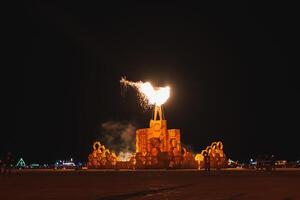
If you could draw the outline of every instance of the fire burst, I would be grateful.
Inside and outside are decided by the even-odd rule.
[[[137,89],[141,98],[143,106],[144,105],[153,105],[160,106],[165,103],[168,99],[170,95],[170,88],[169,86],[163,87],[153,87],[150,82],[145,82],[145,83],[141,81],[135,82],[130,81],[126,80],[123,76],[119,82],[125,86],[129,86],[133,87]]]
[[[153,108],[154,113],[150,120],[149,127],[136,130],[136,148],[135,153],[127,152],[120,152],[117,156],[105,148],[100,142],[96,142],[93,147],[94,151],[89,156],[88,166],[91,168],[95,168],[136,169],[152,169],[182,168],[201,169],[204,165],[204,161],[208,158],[212,167],[218,168],[226,166],[226,157],[223,151],[223,144],[220,142],[214,142],[199,154],[195,156],[181,145],[181,136],[180,129],[168,129],[167,122],[163,113],[162,106],[168,99],[170,95],[170,87],[154,87],[148,82],[133,82],[122,78],[119,82],[125,86],[130,86],[138,90],[138,92],[142,105],[155,107]]]

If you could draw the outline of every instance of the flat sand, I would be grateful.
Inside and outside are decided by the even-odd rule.
[[[0,200],[21,199],[35,200],[50,199],[66,199],[75,200],[79,199],[92,200],[161,199],[207,199],[226,200],[249,199],[253,200],[260,199],[270,199],[291,200],[300,199],[300,170],[279,170],[272,172],[261,172],[242,170],[231,170],[211,171],[209,174],[203,171],[191,170],[168,170],[136,171],[91,170],[77,171],[60,170],[58,171],[50,170],[19,170],[8,176],[0,176]]]

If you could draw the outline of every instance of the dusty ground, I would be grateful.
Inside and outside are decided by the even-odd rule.
[[[183,171],[179,170],[173,171],[73,171],[54,171],[50,170],[46,171],[39,170],[31,171],[21,170],[11,176],[0,177],[0,200],[19,199],[70,199],[75,200],[79,199],[96,200],[155,199],[214,199],[223,200],[246,199],[274,199],[289,200],[300,199],[300,170],[283,170],[272,172],[260,172],[239,170],[213,171],[209,174],[202,171]]]

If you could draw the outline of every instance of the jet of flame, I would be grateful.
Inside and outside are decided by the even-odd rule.
[[[143,101],[148,103],[148,105],[155,105],[160,106],[165,103],[168,99],[170,95],[170,88],[169,86],[163,87],[153,87],[150,82],[145,82],[145,83],[141,81],[135,82],[129,81],[125,79],[127,78],[122,77],[120,81],[120,83],[126,86],[130,86],[135,88],[138,90],[139,94],[142,98]]]

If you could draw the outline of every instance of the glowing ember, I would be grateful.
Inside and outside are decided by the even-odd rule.
[[[142,98],[143,101],[146,102],[151,105],[157,105],[159,106],[165,103],[168,99],[170,95],[170,87],[154,87],[148,82],[141,82],[143,81],[135,82],[129,81],[124,78],[123,77],[120,81],[120,83],[126,86],[128,85],[133,87],[137,89]]]
[[[118,161],[129,161],[132,156],[132,153],[128,152],[120,152],[117,158]]]

